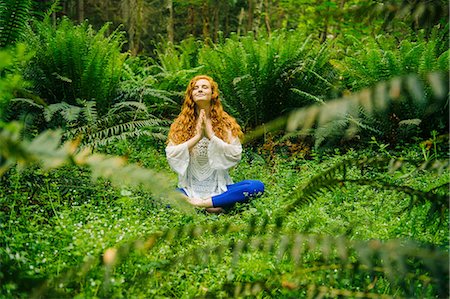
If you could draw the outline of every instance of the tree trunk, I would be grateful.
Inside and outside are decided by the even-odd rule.
[[[137,54],[140,50],[141,39],[143,28],[143,16],[144,4],[144,0],[136,0],[136,10],[135,14],[132,14],[134,20],[133,21],[135,29],[135,32],[133,42],[133,46],[131,49],[131,54],[133,55],[137,55]]]
[[[262,11],[264,0],[260,0],[258,1],[254,13],[254,17],[252,30],[255,34],[255,36],[257,36],[259,32],[260,23]]]
[[[218,40],[218,35],[220,23],[219,14],[220,7],[219,4],[215,6],[213,10],[214,11],[213,16],[214,14],[214,27],[213,38],[214,42],[217,42]]]
[[[229,32],[229,22],[230,12],[230,8],[229,3],[226,7],[224,14],[224,19],[223,26],[224,36],[228,36]]]
[[[324,27],[322,31],[319,36],[321,43],[324,43],[326,41],[328,33],[329,19],[329,8],[328,6],[326,11],[325,18],[325,22]]]
[[[270,17],[270,10],[269,1],[267,0],[265,0],[265,13],[264,18],[267,32],[270,37],[271,34]]]
[[[195,13],[195,9],[191,6],[189,6],[188,9],[188,23],[189,33],[193,35],[194,37],[196,34],[196,28],[195,19],[196,14]]]
[[[206,2],[203,4],[202,13],[203,27],[202,31],[205,42],[207,42],[210,38],[210,17],[209,8]]]
[[[167,8],[169,11],[169,16],[167,24],[167,33],[168,41],[172,43],[174,42],[174,25],[173,6],[173,1],[171,0],[167,0]]]
[[[78,20],[81,24],[84,21],[85,15],[84,0],[78,0],[78,5],[77,10]]]
[[[238,17],[238,22],[237,35],[240,36],[241,34],[241,30],[243,30],[242,26],[245,15],[245,11],[243,7],[242,7]]]
[[[275,27],[278,29],[282,28],[284,17],[285,19],[285,12],[283,8],[281,7],[280,6],[280,1],[278,0],[274,2],[274,7],[276,7],[276,12],[277,18],[275,22]]]
[[[140,41],[142,29],[143,28],[142,24],[143,10],[144,0],[122,0],[120,6],[120,10],[122,14],[121,18],[121,22],[125,25],[125,28],[128,34],[128,48],[132,55],[136,55],[139,51]]]
[[[253,0],[248,0],[248,8],[247,19],[248,17],[247,24],[247,31],[249,31],[253,29]]]

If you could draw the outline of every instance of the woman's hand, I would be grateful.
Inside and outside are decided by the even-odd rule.
[[[197,135],[201,138],[205,136],[209,139],[211,139],[214,135],[214,131],[213,131],[211,119],[207,117],[205,112],[202,108],[200,111],[196,126],[196,135]]]
[[[205,116],[204,123],[204,135],[209,139],[210,139],[214,136],[214,132],[213,129],[211,119]]]
[[[200,110],[199,116],[197,120],[196,129],[196,135],[201,139],[204,135],[205,137],[205,112],[202,108],[202,110]]]

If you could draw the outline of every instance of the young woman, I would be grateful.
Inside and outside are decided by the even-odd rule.
[[[264,191],[264,186],[262,182],[254,180],[246,180],[233,184],[229,175],[228,170],[239,162],[241,158],[242,148],[240,140],[243,136],[241,129],[236,120],[224,111],[219,96],[218,85],[210,76],[201,75],[193,78],[188,85],[185,94],[185,98],[181,112],[171,125],[168,137],[168,144],[166,148],[166,155],[170,166],[178,175],[178,187],[185,195],[188,202],[195,206],[207,208],[209,212],[221,212],[223,207],[228,207],[238,202],[246,202],[249,198],[261,195]]]

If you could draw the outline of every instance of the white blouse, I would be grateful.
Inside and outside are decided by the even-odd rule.
[[[238,138],[234,138],[230,144],[225,142],[216,136],[214,136],[210,139],[204,137],[189,151],[187,142],[175,145],[171,141],[166,148],[166,156],[171,167],[178,175],[178,187],[183,189],[190,198],[204,198],[217,195],[227,191],[227,185],[233,183],[229,175],[228,170],[240,161],[242,152],[242,147]]]

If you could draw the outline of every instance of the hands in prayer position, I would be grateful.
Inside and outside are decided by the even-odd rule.
[[[205,110],[201,108],[199,115],[196,126],[196,135],[200,137],[199,139],[200,139],[206,136],[209,140],[210,139],[214,136],[214,131],[213,131],[211,119],[207,116]]]

